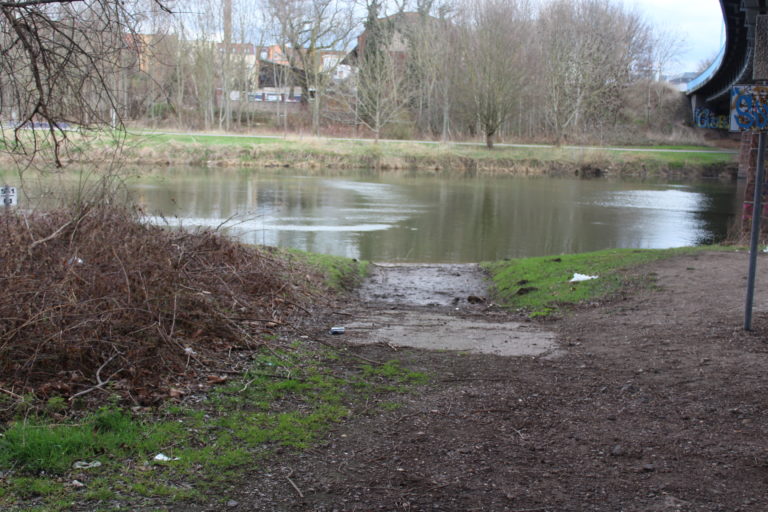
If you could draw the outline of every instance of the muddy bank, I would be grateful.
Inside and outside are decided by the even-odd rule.
[[[265,154],[252,158],[235,158],[218,155],[187,156],[170,154],[157,158],[127,157],[127,162],[134,165],[170,166],[181,165],[202,166],[212,168],[239,168],[258,169],[291,168],[308,170],[319,169],[367,169],[379,171],[411,171],[437,174],[442,173],[458,173],[470,176],[485,175],[537,176],[575,176],[588,179],[612,177],[655,177],[689,179],[705,178],[709,179],[732,180],[737,178],[738,164],[702,164],[688,163],[681,165],[672,165],[655,162],[642,163],[613,162],[600,160],[575,162],[528,159],[480,159],[465,157],[446,156],[437,158],[412,156],[384,157],[306,154],[299,152],[293,154],[273,155]]]

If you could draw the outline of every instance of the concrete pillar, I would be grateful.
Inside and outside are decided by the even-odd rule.
[[[749,235],[751,228],[757,162],[758,134],[746,132],[742,134],[739,164],[739,177],[743,175],[747,178],[742,219],[742,233]],[[755,42],[753,62],[753,80],[758,83],[765,83],[768,78],[768,15],[757,15],[755,21],[756,26],[755,33]],[[768,187],[764,186],[762,202],[763,206],[761,225],[761,233],[768,232],[768,224],[765,220],[768,213],[768,195]]]
[[[742,216],[742,232],[745,236],[749,236],[753,212],[753,205],[758,148],[758,133],[744,132],[741,135],[741,140],[739,158],[739,178],[746,178],[746,183]],[[768,201],[768,187],[764,187],[763,207],[761,229],[763,233],[768,232]]]

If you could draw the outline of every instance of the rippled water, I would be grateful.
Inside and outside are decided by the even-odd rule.
[[[380,261],[443,262],[468,262],[503,258],[590,251],[608,248],[663,248],[715,242],[724,237],[739,208],[742,193],[735,184],[699,183],[684,184],[550,178],[486,177],[461,178],[396,174],[354,173],[303,177],[298,170],[271,174],[231,170],[181,169],[153,172],[130,181],[128,189],[153,222],[192,227],[221,227],[244,241]]]

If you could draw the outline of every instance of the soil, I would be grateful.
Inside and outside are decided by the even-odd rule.
[[[478,267],[377,267],[375,294],[363,287],[362,298],[328,321],[348,328],[343,336],[321,335],[325,341],[348,345],[348,350],[372,360],[399,359],[404,366],[431,374],[431,382],[404,396],[395,410],[372,407],[335,428],[318,447],[300,454],[285,454],[257,471],[220,504],[198,510],[353,511],[609,511],[768,511],[768,301],[768,259],[761,257],[753,331],[742,330],[747,254],[714,252],[665,260],[633,271],[655,279],[655,286],[627,290],[607,301],[580,306],[558,320],[536,323],[494,307],[481,288],[482,276]],[[484,331],[483,325],[495,332],[526,330],[547,349],[500,356],[483,334],[472,342],[477,347],[451,346],[451,341]],[[434,350],[407,347],[413,339],[431,338]],[[451,273],[467,287],[446,291]],[[445,292],[415,299],[426,287]],[[506,344],[526,345],[511,335]],[[466,331],[454,331],[451,326],[463,323]]]

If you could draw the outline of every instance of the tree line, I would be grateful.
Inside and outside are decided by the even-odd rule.
[[[39,119],[82,125],[133,122],[174,125],[180,128],[238,130],[264,125],[322,133],[367,135],[396,138],[425,137],[447,140],[482,138],[490,148],[498,138],[558,141],[605,140],[646,131],[669,132],[684,118],[683,99],[656,79],[681,46],[679,38],[658,31],[637,12],[610,0],[219,0],[132,1],[100,0],[2,0],[0,72],[0,115],[6,129]],[[251,100],[266,84],[286,98],[297,98],[295,105],[277,101],[267,109]]]

